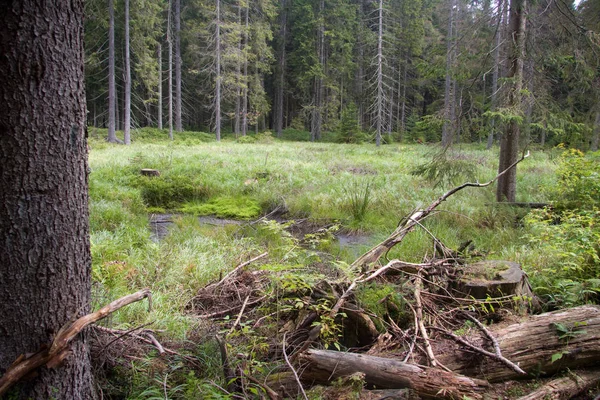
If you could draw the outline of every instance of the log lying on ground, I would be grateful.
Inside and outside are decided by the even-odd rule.
[[[589,389],[600,384],[600,370],[594,370],[590,371],[571,371],[568,376],[553,380],[543,385],[542,387],[527,395],[519,398],[518,400],[558,400],[569,399],[580,394]]]
[[[487,386],[487,382],[462,376],[437,369],[423,367],[391,359],[360,354],[311,349],[299,356],[298,360],[302,365],[300,378],[304,384],[326,384],[338,378],[357,373],[363,373],[367,384],[382,389],[393,389],[410,388],[419,396],[423,398],[462,398],[466,396],[473,399],[482,398],[481,393]]]
[[[490,331],[498,340],[503,356],[519,366],[530,375],[551,374],[569,368],[581,368],[600,364],[600,306],[588,305],[532,316],[523,322],[502,328],[489,327]],[[492,383],[519,378],[518,374],[498,362],[476,353],[454,347],[454,351],[448,351],[446,346],[444,352],[440,351],[438,359],[445,366],[462,375],[484,378]],[[473,338],[465,338],[476,346],[485,348],[489,345],[481,337]],[[560,359],[551,360],[559,355]]]

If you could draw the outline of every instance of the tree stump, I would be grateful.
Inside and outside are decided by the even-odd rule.
[[[146,176],[152,177],[156,177],[160,176],[160,172],[158,170],[152,169],[141,169],[140,171],[141,175]]]
[[[458,282],[453,289],[456,294],[461,297],[472,297],[476,299],[499,298],[497,297],[514,296],[534,298],[526,273],[521,268],[520,264],[508,261],[490,260],[466,265],[464,267],[464,275]]]

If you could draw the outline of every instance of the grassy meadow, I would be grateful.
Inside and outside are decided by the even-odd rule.
[[[256,268],[272,271],[274,288],[299,280],[308,286],[316,276],[335,270],[346,277],[356,273],[347,268],[357,255],[385,238],[412,209],[426,206],[455,185],[474,178],[484,183],[496,175],[498,150],[486,151],[482,144],[458,145],[448,154],[448,170],[456,168],[456,175],[437,184],[411,172],[432,159],[438,147],[418,144],[389,144],[378,148],[370,144],[344,144],[279,141],[260,135],[252,140],[224,140],[218,144],[205,134],[184,133],[171,141],[156,137],[156,133],[135,132],[132,146],[110,145],[103,140],[105,131],[90,128],[90,213],[95,307],[145,287],[151,288],[153,308],[149,313],[146,304],[138,303],[122,309],[107,322],[110,327],[129,329],[149,322],[162,342],[174,346],[183,343],[182,351],[202,356],[203,370],[189,371],[176,362],[157,367],[151,359],[128,360],[128,372],[115,381],[108,378],[104,389],[108,397],[119,398],[164,398],[163,390],[169,390],[169,398],[208,398],[224,398],[211,382],[222,381],[218,351],[211,338],[219,329],[185,309],[203,286],[215,281],[242,262],[267,251],[269,260]],[[533,240],[538,234],[535,224],[527,223],[526,210],[494,206],[494,185],[486,188],[467,188],[453,196],[425,221],[423,229],[414,230],[388,257],[417,262],[433,253],[432,234],[453,249],[466,240],[473,240],[475,251],[490,259],[518,261],[529,274],[534,286],[543,285],[546,268],[557,263],[559,256]],[[549,202],[549,189],[556,181],[560,150],[532,151],[531,156],[518,166],[518,202]],[[294,238],[278,223],[252,222],[274,210],[278,220],[307,220],[315,231],[303,239]],[[149,221],[151,214],[173,214],[169,234],[161,240],[153,239]],[[244,223],[219,226],[198,223],[199,214],[239,220]],[[335,236],[339,234],[364,238],[352,248],[337,246]],[[143,167],[160,170],[160,177],[142,177],[139,172]],[[470,165],[469,174],[461,175],[461,166]],[[318,264],[318,271],[306,272]]]

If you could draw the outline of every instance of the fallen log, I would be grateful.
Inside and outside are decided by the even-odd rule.
[[[497,340],[503,355],[526,372],[528,377],[555,373],[562,370],[580,368],[600,364],[600,306],[588,305],[532,316],[520,323],[499,328],[492,325],[488,329]],[[441,343],[445,351],[438,351],[438,359],[442,364],[461,375],[484,378],[490,382],[499,382],[523,377],[499,362],[467,349],[454,347],[451,351]],[[466,336],[465,339],[477,347],[484,348],[488,342],[487,338]]]
[[[520,397],[518,400],[560,400],[569,399],[580,394],[589,389],[600,384],[600,370],[593,370],[591,371],[571,371],[568,376],[553,380],[545,384],[540,388],[525,396]]]
[[[301,381],[306,385],[319,384],[327,384],[338,378],[358,373],[363,373],[366,384],[381,389],[394,389],[411,388],[420,398],[442,399],[460,399],[466,396],[472,399],[478,399],[483,398],[481,394],[488,385],[486,381],[458,375],[438,369],[419,366],[391,359],[360,354],[310,349],[299,356],[298,360],[302,366],[300,376]]]

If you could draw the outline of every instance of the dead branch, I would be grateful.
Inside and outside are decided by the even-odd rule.
[[[430,214],[444,201],[457,192],[467,187],[485,187],[490,185],[507,172],[530,155],[528,151],[518,160],[503,171],[498,174],[491,180],[485,183],[472,183],[468,182],[454,188],[445,193],[423,210],[419,210],[415,211],[407,218],[405,223],[399,225],[393,233],[389,237],[379,244],[372,248],[356,260],[351,267],[356,267],[364,271],[368,270],[371,266],[379,260],[381,256],[387,252],[393,247],[401,242],[408,233],[422,220]]]
[[[183,355],[171,349],[166,348],[159,343],[150,331],[144,330],[142,334],[130,333],[129,336],[135,339],[150,345],[156,347],[160,354],[166,353],[172,355],[176,355],[189,360],[189,361],[193,360],[191,357]],[[121,335],[120,339],[126,335],[123,335],[126,331],[104,327],[98,325],[94,325],[93,328],[102,331],[109,333],[113,335]]]
[[[416,322],[424,342],[427,356],[429,360],[432,367],[438,366],[438,362],[437,362],[430,343],[428,334],[423,322],[423,310],[421,298],[420,293],[422,286],[422,281],[420,273],[417,274],[415,281],[414,293],[415,301],[415,322]]]
[[[524,371],[518,366],[509,360],[504,357],[501,352],[500,346],[497,340],[483,324],[478,320],[467,313],[463,313],[468,319],[475,323],[478,327],[492,343],[494,348],[495,353],[497,357],[496,359],[503,363],[514,371],[525,376],[526,372]]]
[[[238,265],[238,266],[228,273],[219,281],[215,283],[208,285],[207,288],[213,287],[217,287],[222,284],[226,281],[232,276],[234,275],[240,270],[252,263],[267,256],[269,252],[265,252],[255,257]]]
[[[283,336],[282,351],[283,355],[286,363],[290,369],[294,376],[298,384],[298,386],[305,400],[308,400],[308,398],[302,384],[298,375],[295,369],[291,363],[287,355],[286,350],[286,334],[285,332]]]
[[[249,300],[251,293],[247,295],[244,301],[240,311],[235,321],[230,330],[230,333],[234,331],[238,325],[244,312]]]
[[[241,307],[243,306],[240,305],[236,305],[235,307],[207,314],[200,315],[199,318],[217,318],[231,313],[237,310]],[[262,297],[246,303],[246,307],[251,306],[252,306],[259,303],[264,300],[267,296],[262,296]]]
[[[135,293],[114,301],[95,312],[86,315],[74,321],[70,321],[61,328],[51,344],[46,348],[42,349],[30,356],[22,355],[17,358],[0,379],[0,396],[6,393],[8,389],[18,382],[25,376],[45,365],[51,368],[60,366],[70,353],[69,349],[69,345],[85,327],[104,318],[123,307],[146,298],[151,298],[151,293],[149,289],[144,289]]]

